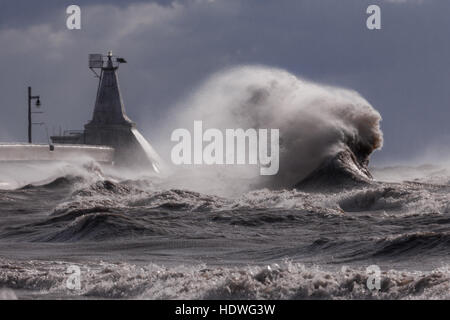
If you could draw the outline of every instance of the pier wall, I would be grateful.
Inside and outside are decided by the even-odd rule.
[[[63,145],[55,144],[52,152],[49,145],[45,144],[0,144],[0,162],[9,161],[63,161],[74,162],[88,160],[93,160],[102,163],[113,163],[114,159],[114,148],[103,146],[73,145]]]

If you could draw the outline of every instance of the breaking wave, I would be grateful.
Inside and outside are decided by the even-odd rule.
[[[442,251],[446,254],[449,250],[450,246],[450,233],[446,232],[417,232],[415,233],[403,234],[382,239],[377,242],[376,246],[380,247],[373,255],[374,257],[383,256],[399,256],[412,255],[416,256],[420,254],[425,254],[432,252]]]
[[[99,164],[91,160],[84,160],[76,163],[58,162],[48,162],[36,163],[30,162],[0,163],[0,190],[29,189],[36,187],[42,187],[55,188],[69,186],[85,180],[89,180],[94,181],[103,178],[104,173]]]
[[[346,152],[350,154],[345,160],[344,168],[336,166],[335,170],[350,169],[350,175],[370,178],[367,168],[369,156],[374,150],[382,146],[383,139],[379,124],[381,119],[380,114],[363,98],[355,91],[317,84],[300,78],[280,69],[258,66],[242,66],[223,71],[212,76],[191,95],[180,104],[177,125],[184,128],[192,126],[193,120],[202,120],[204,129],[209,128],[225,129],[230,128],[280,129],[280,170],[277,175],[267,178],[259,178],[261,184],[270,187],[291,188],[327,160],[342,152]],[[242,177],[242,170],[236,170],[234,177]],[[218,181],[213,177],[212,183],[225,183],[223,178]],[[248,177],[255,173],[249,169]],[[185,185],[190,188],[188,180]]]

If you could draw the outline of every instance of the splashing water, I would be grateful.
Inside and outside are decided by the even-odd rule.
[[[284,70],[260,66],[244,66],[225,70],[211,76],[192,94],[179,104],[179,113],[175,122],[180,127],[191,127],[194,120],[202,120],[205,128],[217,128],[223,130],[227,128],[260,129],[271,128],[280,130],[280,170],[277,175],[269,177],[259,177],[257,170],[246,170],[246,178],[253,178],[250,184],[261,183],[270,187],[291,187],[304,178],[327,158],[343,150],[350,150],[361,163],[367,164],[369,155],[377,148],[381,148],[383,140],[379,124],[381,116],[367,101],[354,91],[316,84],[297,77]],[[223,184],[225,179],[217,179],[217,171],[229,173],[230,181],[243,176],[242,166],[231,169],[221,166],[212,171],[210,166],[201,166],[199,170],[209,170],[216,183]]]

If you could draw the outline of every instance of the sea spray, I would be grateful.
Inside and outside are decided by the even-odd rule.
[[[192,124],[194,120],[202,120],[205,128],[217,128],[223,130],[227,128],[259,129],[264,128],[280,128],[280,169],[277,175],[270,177],[260,177],[253,169],[246,170],[241,166],[236,166],[235,171],[219,166],[214,171],[210,166],[190,167],[192,178],[186,180],[186,187],[196,187],[189,182],[200,176],[210,176],[211,184],[227,184],[230,189],[237,185],[242,186],[242,177],[248,179],[247,185],[250,189],[256,185],[261,186],[288,188],[300,181],[321,164],[323,160],[344,150],[350,150],[359,162],[366,163],[373,150],[381,148],[383,140],[380,128],[381,116],[368,102],[355,91],[317,84],[297,77],[284,70],[260,66],[240,66],[218,72],[210,77],[195,91],[178,105],[178,113],[173,124],[175,128]]]

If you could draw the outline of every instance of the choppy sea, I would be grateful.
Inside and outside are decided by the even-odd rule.
[[[338,192],[303,192],[295,190],[276,190],[260,189],[229,196],[221,196],[184,189],[170,188],[152,178],[120,179],[101,174],[65,174],[42,182],[7,188],[4,182],[0,195],[0,298],[129,299],[450,299],[450,186],[447,172],[438,168],[374,168],[376,182],[357,188],[344,188]],[[409,173],[427,171],[416,179],[382,182],[384,178],[398,175],[403,170]],[[379,288],[369,289],[367,285],[370,275],[366,267],[379,266]],[[80,270],[80,288],[74,288],[67,285],[74,265]]]

